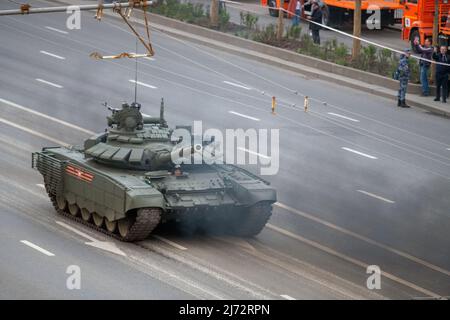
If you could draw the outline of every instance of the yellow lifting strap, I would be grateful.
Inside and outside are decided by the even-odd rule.
[[[119,6],[113,10],[118,13],[138,39],[146,49],[147,53],[143,54],[131,53],[123,53],[115,55],[104,56],[97,52],[94,52],[89,56],[95,59],[112,59],[129,58],[150,57],[154,55],[154,52],[151,44],[150,37],[149,25],[147,13],[147,9],[148,5],[147,0],[129,0],[129,6],[125,13],[123,12],[122,7],[119,2]],[[131,14],[133,8],[139,8],[139,7],[143,8],[145,25],[147,37],[148,42],[147,43],[128,20]],[[103,0],[99,0],[99,6],[97,12],[96,17],[99,21],[101,19],[103,12]]]

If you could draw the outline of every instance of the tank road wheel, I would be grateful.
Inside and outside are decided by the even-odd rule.
[[[114,233],[116,231],[118,223],[116,222],[118,221],[109,221],[106,217],[105,220],[105,224],[106,228],[109,232]]]
[[[98,227],[102,227],[104,221],[104,217],[100,216],[98,213],[94,212],[93,214],[92,212],[92,217],[95,225]]]
[[[84,209],[81,209],[81,216],[84,221],[89,222],[91,220],[92,216],[92,215],[86,208],[82,208]]]
[[[251,237],[256,235],[260,233],[270,218],[272,211],[272,205],[269,203],[261,202],[254,205],[239,212],[238,217],[235,223],[233,224],[231,232],[236,235],[246,237]]]
[[[70,204],[68,205],[69,213],[73,216],[75,217],[79,215],[80,211],[80,209],[77,204],[73,203],[75,204]]]
[[[60,196],[56,196],[56,202],[58,209],[62,211],[66,211],[68,205],[67,202],[63,196],[59,195]]]
[[[118,230],[122,241],[138,241],[143,240],[148,237],[148,236],[160,222],[162,210],[159,208],[142,208],[138,209],[135,216],[131,215],[118,221]]]

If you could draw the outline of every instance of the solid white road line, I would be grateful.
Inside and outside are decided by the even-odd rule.
[[[54,254],[32,243],[26,240],[19,241],[27,246],[32,248],[50,257],[56,256]]]
[[[69,145],[68,144],[64,142],[54,138],[41,133],[28,128],[17,124],[17,123],[12,122],[2,118],[0,118],[0,123],[3,123],[18,129],[46,140],[50,141],[59,145],[68,147]]]
[[[251,88],[235,83],[227,81],[223,81],[223,83],[236,87],[237,87],[247,90],[251,90]]]
[[[91,131],[64,121],[47,115],[34,110],[23,106],[4,99],[0,98],[0,103],[3,103],[15,108],[16,108],[41,117],[71,128],[88,134],[91,135],[95,134],[95,132]],[[65,143],[61,145],[66,145],[66,143]]]
[[[377,157],[367,154],[361,152],[350,148],[344,147],[342,147],[342,149],[359,155],[372,159],[378,159]]]
[[[256,155],[262,158],[269,159],[270,159],[272,158],[266,155],[261,154],[245,148],[239,147],[238,148],[239,150],[250,153],[251,154]]]
[[[157,87],[152,85],[147,84],[139,81],[137,81],[130,79],[129,82],[138,84],[139,85],[149,88],[153,89],[157,89]]]
[[[243,114],[233,111],[229,111],[230,114],[232,114],[245,118],[255,121],[260,121],[260,119],[253,117]]]
[[[279,207],[298,215],[305,218],[316,222],[332,229],[343,233],[352,237],[363,241],[388,251],[396,254],[402,257],[426,267],[444,274],[450,276],[450,271],[446,270],[414,256],[383,244],[359,234],[326,221],[301,211],[279,202],[275,202],[275,206]]]
[[[289,300],[296,300],[296,299],[288,295],[279,295],[283,298]]]
[[[365,269],[370,265],[368,264],[340,253],[326,246],[320,244],[316,242],[305,238],[291,232],[268,223],[266,226],[267,228],[277,232],[291,238],[307,244],[318,249],[328,253],[328,254],[333,255],[346,261],[361,267]],[[428,290],[408,281],[386,272],[382,271],[381,275],[403,285],[413,289],[414,290],[435,298],[441,297],[441,295],[434,292]]]
[[[345,116],[331,112],[328,112],[329,115],[333,115],[333,116],[341,118],[354,122],[359,122],[359,120],[355,119]]]
[[[41,50],[40,53],[56,58],[61,60],[65,60],[65,57],[60,56],[43,50]]]
[[[187,250],[187,248],[180,245],[170,240],[157,235],[153,235],[153,237],[163,242],[180,250]]]
[[[68,34],[68,32],[55,28],[49,26],[45,26],[46,29],[54,31],[60,33],[64,34]]]
[[[369,196],[383,201],[389,203],[395,203],[395,201],[391,200],[388,199],[374,194],[363,190],[356,190],[356,191],[364,194]]]
[[[55,87],[60,89],[64,87],[58,84],[53,83],[39,78],[36,78],[35,80],[42,83]]]

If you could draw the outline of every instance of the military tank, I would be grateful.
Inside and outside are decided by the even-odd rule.
[[[250,237],[259,233],[271,216],[272,205],[276,200],[276,192],[268,182],[241,168],[228,164],[207,164],[203,161],[199,164],[177,164],[176,159],[191,157],[197,153],[202,153],[204,148],[210,141],[204,141],[200,144],[182,143],[171,136],[175,129],[169,128],[164,117],[164,102],[162,99],[159,117],[143,116],[139,103],[123,104],[119,110],[106,105],[112,114],[107,117],[108,129],[85,140],[83,147],[46,147],[32,154],[32,166],[42,174],[46,190],[53,205],[57,212],[124,241],[139,241],[145,239],[160,223],[171,222],[194,221],[212,225],[219,225],[228,233],[239,236]]]

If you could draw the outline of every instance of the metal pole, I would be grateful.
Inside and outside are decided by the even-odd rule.
[[[29,7],[22,5],[20,9],[4,10],[0,10],[0,16],[11,15],[19,15],[30,14],[45,13],[66,12],[68,8],[74,6],[61,6],[49,7],[35,8]],[[120,3],[104,4],[101,6],[105,9],[113,9],[126,8],[130,7],[130,3],[128,2],[126,3]],[[91,10],[98,10],[100,6],[98,5],[79,5],[75,6],[82,11]],[[151,5],[154,3],[151,1],[142,0],[137,7],[141,7],[145,5]],[[132,2],[131,7],[136,7]]]

